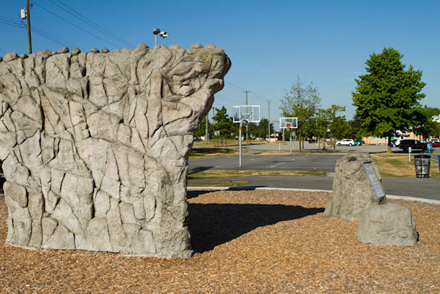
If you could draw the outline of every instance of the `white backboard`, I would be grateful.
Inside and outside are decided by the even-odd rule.
[[[298,127],[297,121],[297,117],[280,117],[280,129],[297,129]]]
[[[243,121],[256,123],[260,122],[260,105],[244,105],[240,106],[233,106],[232,112],[233,120],[234,123],[239,123]]]

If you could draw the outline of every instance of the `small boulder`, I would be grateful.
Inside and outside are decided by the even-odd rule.
[[[6,53],[3,57],[3,61],[5,62],[12,61],[18,58],[18,57],[17,53],[13,52],[10,52]]]
[[[351,221],[359,221],[365,209],[372,205],[378,205],[386,202],[385,194],[381,182],[381,177],[377,166],[368,153],[351,153],[338,160],[336,164],[332,196],[323,214],[324,217],[335,216]]]
[[[58,53],[69,53],[69,51],[68,47],[64,47],[66,46],[62,47],[58,50]]]
[[[360,221],[356,234],[358,240],[364,243],[370,243],[376,245],[412,246],[418,241],[418,234],[416,230],[415,222],[411,210],[403,206],[395,204],[386,204],[382,205],[374,205],[367,208],[364,213]]]
[[[72,55],[75,55],[73,56],[80,54],[81,52],[82,51],[78,48],[74,48],[72,51]]]

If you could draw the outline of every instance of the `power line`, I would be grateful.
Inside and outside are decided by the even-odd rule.
[[[245,92],[247,91],[249,93],[255,96],[255,97],[265,101],[270,101],[270,100],[263,97],[259,95],[252,91],[248,91],[247,89],[240,87],[229,82],[228,82],[224,84],[228,87],[232,87],[236,89],[237,90],[241,90]]]
[[[38,35],[62,46],[66,46],[67,45],[70,47],[80,47],[76,45],[62,39],[45,31],[33,26],[32,31],[33,32]]]
[[[0,23],[11,26],[21,28],[26,28],[24,24],[16,23],[10,22],[6,20],[2,20],[1,16],[0,19]]]
[[[86,17],[67,5],[61,1],[58,0],[59,3],[66,8],[61,7],[61,6],[54,1],[52,0],[48,0],[52,3],[61,9],[62,9],[73,16],[89,25],[90,26],[100,31],[104,34],[112,38],[117,41],[126,45],[130,47],[134,47],[136,46],[127,41],[119,37]]]
[[[64,46],[68,45],[72,47],[79,47],[59,37],[48,32],[33,25],[32,28],[32,32],[33,32],[40,36],[49,40],[62,46]],[[11,26],[16,27],[23,29],[26,29],[26,25],[22,22],[11,19],[6,18],[4,17],[0,17],[0,23]]]
[[[96,38],[101,40],[116,47],[116,48],[120,49],[120,46],[117,45],[102,38],[88,31],[73,23],[61,17],[55,13],[46,8],[40,4],[39,4],[34,1],[34,5],[35,4],[44,10],[62,20],[77,28],[86,33],[95,37]]]

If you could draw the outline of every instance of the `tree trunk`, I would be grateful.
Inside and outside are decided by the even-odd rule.
[[[392,153],[391,140],[391,134],[388,134],[388,146],[387,151],[388,153]]]

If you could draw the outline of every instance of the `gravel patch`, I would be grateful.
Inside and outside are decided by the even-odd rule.
[[[303,292],[307,293],[326,292],[351,292],[410,293],[417,292],[432,293],[440,291],[440,205],[401,200],[387,200],[411,208],[421,240],[413,247],[375,246],[358,242],[355,235],[358,224],[333,217],[325,219],[322,214],[331,194],[326,192],[286,191],[220,191],[214,192],[188,191],[189,213],[188,223],[191,233],[195,255],[188,259],[166,259],[146,257],[129,257],[103,252],[48,250],[29,250],[5,244],[7,232],[6,222],[7,210],[4,199],[0,197],[0,292],[12,293],[45,292],[63,293],[67,292],[114,293],[280,293]]]

